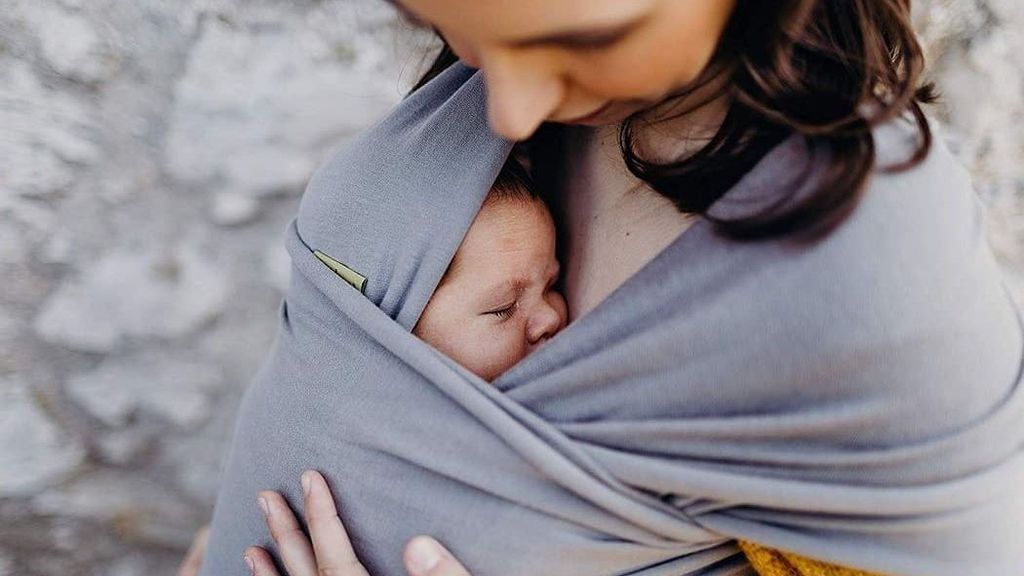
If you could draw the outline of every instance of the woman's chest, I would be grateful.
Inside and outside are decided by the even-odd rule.
[[[652,190],[628,172],[623,163],[617,146],[606,142],[579,143],[570,150],[571,169],[561,192],[562,221],[557,223],[561,227],[559,252],[564,273],[563,284],[570,322],[590,311],[664,249],[695,221],[694,217],[680,213],[670,201]]]

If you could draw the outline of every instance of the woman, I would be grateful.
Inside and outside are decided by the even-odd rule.
[[[743,3],[725,0],[590,1],[585,6],[566,0],[524,0],[514,3],[437,0],[402,0],[399,5],[411,18],[437,30],[447,45],[424,81],[457,60],[484,71],[488,92],[488,118],[493,131],[511,140],[526,141],[536,177],[547,182],[559,211],[565,275],[563,286],[571,322],[588,313],[696,222],[692,214],[717,221],[720,232],[737,240],[754,241],[788,236],[812,239],[833,233],[856,208],[868,181],[883,168],[875,165],[874,128],[904,114],[913,117],[920,139],[906,162],[891,169],[912,170],[929,154],[933,140],[919,104],[933,100],[929,86],[921,86],[922,55],[909,23],[909,2],[898,0],[797,0]],[[321,475],[309,472],[301,477],[311,541],[306,538],[284,500],[274,492],[261,493],[261,504],[289,575],[364,574]],[[811,193],[739,218],[720,218],[708,210],[772,149],[794,132],[829,151],[829,167]],[[839,568],[745,542],[740,545],[754,567],[762,574],[859,573],[856,566]],[[454,575],[467,573],[450,553],[422,555],[437,542],[417,537],[403,551],[409,574]],[[278,574],[266,551],[255,547],[245,554],[254,574]],[[1019,364],[1019,334],[1013,335],[1000,360],[1003,367]],[[845,270],[870,268],[867,262],[839,262],[827,273],[842,278]],[[1004,370],[1006,383],[1016,374]]]

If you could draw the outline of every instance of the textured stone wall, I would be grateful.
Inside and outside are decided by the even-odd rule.
[[[172,573],[194,529],[208,517],[216,486],[219,461],[241,393],[268,348],[288,270],[280,238],[307,177],[330,148],[383,114],[415,79],[427,39],[399,25],[380,0],[89,0],[0,0],[0,471],[0,575],[133,575]],[[979,190],[991,208],[991,240],[1015,283],[1024,262],[1024,75],[1024,9],[1020,0],[934,0],[916,5],[916,18],[947,105],[934,112],[947,124],[943,133],[974,173]]]

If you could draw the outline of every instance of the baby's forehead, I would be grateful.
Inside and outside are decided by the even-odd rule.
[[[470,268],[475,275],[485,270],[490,277],[503,276],[514,277],[525,269],[537,275],[542,274],[554,257],[554,231],[550,213],[542,200],[534,198],[504,198],[485,203],[474,221],[455,255],[446,277],[450,279],[460,275],[463,269]],[[510,258],[507,252],[510,246],[509,241],[514,241],[515,251],[533,255],[528,258]]]
[[[507,246],[506,242],[514,241],[517,246],[528,245],[548,245],[553,241],[555,232],[552,215],[544,202],[536,198],[504,198],[484,203],[466,235],[466,243],[476,243],[480,245],[488,245],[491,250],[499,249],[497,245]]]

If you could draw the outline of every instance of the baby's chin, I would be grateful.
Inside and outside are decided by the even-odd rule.
[[[478,371],[473,371],[489,384],[506,372],[520,360],[522,359],[520,358],[512,362],[507,362],[494,366],[489,366]]]
[[[489,383],[492,382],[539,348],[546,345],[547,339],[529,351],[510,355],[501,362],[495,363],[489,366],[480,368],[479,370],[471,370],[476,374]]]

